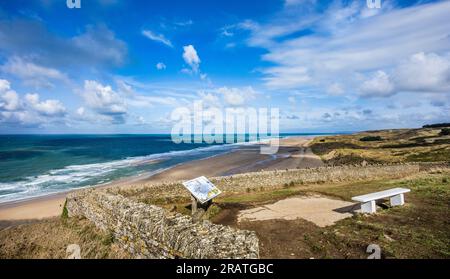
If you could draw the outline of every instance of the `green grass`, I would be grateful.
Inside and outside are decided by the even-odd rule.
[[[407,161],[412,162],[422,162],[443,161],[448,161],[450,157],[450,147],[444,147],[437,149],[433,150],[410,155],[407,157]]]
[[[67,199],[66,199],[64,204],[61,216],[62,219],[67,219],[69,217],[68,214],[67,203]]]

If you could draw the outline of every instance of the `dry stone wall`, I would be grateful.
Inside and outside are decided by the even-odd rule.
[[[320,167],[320,168],[266,171],[251,173],[238,174],[230,176],[211,178],[211,180],[224,194],[244,192],[247,190],[262,189],[274,189],[283,187],[283,185],[292,183],[297,184],[331,183],[342,182],[352,182],[373,180],[380,179],[391,179],[400,178],[420,172],[420,166],[417,164],[405,164],[383,165],[356,166]],[[117,187],[107,190],[113,193],[119,193],[134,200],[141,201],[160,199],[190,198],[189,194],[181,184],[181,182],[170,182],[156,185],[152,184],[144,185],[133,185],[127,188]]]
[[[250,231],[239,230],[226,226],[212,224],[208,221],[194,223],[191,217],[179,214],[172,214],[159,207],[134,201],[120,195],[108,193],[102,190],[84,190],[69,195],[66,206],[70,217],[83,216],[90,220],[98,227],[113,234],[116,241],[136,258],[191,258],[200,259],[211,258],[254,259],[259,257],[258,239],[255,233]]]

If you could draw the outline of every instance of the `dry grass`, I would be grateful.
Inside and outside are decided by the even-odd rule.
[[[449,161],[450,155],[450,136],[444,136],[440,135],[441,129],[436,129],[429,128],[425,129],[413,129],[391,130],[376,131],[345,135],[325,137],[321,137],[314,139],[311,146],[314,152],[319,155],[325,162],[335,165],[361,163],[362,161],[373,162],[428,162]],[[365,137],[382,137],[381,141],[361,141]]]
[[[120,249],[113,241],[111,234],[105,233],[99,230],[92,224],[88,220],[75,218],[68,219],[62,218],[54,218],[29,224],[20,225],[16,227],[7,228],[0,231],[0,258],[7,259],[12,259],[16,258],[25,259],[62,259],[67,258],[66,250],[68,245],[73,244],[79,245],[81,249],[81,257],[86,259],[119,258],[129,258],[128,254]]]

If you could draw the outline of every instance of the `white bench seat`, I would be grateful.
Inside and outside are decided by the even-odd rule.
[[[353,197],[351,200],[356,201],[361,203],[361,209],[362,213],[376,213],[376,201],[381,199],[390,198],[390,202],[391,206],[399,206],[404,205],[404,194],[410,192],[410,189],[402,188],[395,188],[379,192]]]

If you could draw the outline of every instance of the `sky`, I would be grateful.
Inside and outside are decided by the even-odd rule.
[[[65,0],[0,0],[0,134],[33,133],[169,133],[174,125],[171,113],[179,107],[192,107],[196,101],[202,101],[206,108],[278,108],[280,112],[280,131],[287,133],[335,132],[398,128],[413,128],[432,123],[450,122],[450,1],[418,1],[382,0],[380,9],[369,8],[365,0],[345,1],[294,0],[160,1],[116,0],[81,0],[81,8],[68,9]]]

